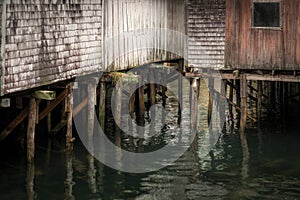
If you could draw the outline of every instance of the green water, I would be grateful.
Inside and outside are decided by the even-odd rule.
[[[300,139],[298,117],[298,109],[291,109],[288,124],[282,124],[280,120],[269,122],[266,118],[261,128],[253,127],[248,129],[246,135],[242,136],[228,123],[216,146],[207,154],[203,149],[202,139],[206,132],[206,117],[200,118],[199,129],[197,137],[187,152],[172,165],[155,172],[140,174],[132,174],[120,172],[105,166],[92,157],[77,138],[73,153],[66,153],[64,149],[64,142],[61,136],[51,138],[39,137],[42,133],[37,133],[36,159],[34,165],[27,165],[24,151],[17,145],[12,145],[1,149],[0,176],[0,199],[124,199],[238,199],[300,199],[300,150],[299,145]],[[169,106],[169,111],[176,113],[176,106]],[[169,125],[168,132],[177,123]],[[112,134],[114,129],[108,128]],[[123,138],[124,142],[129,142]]]
[[[242,146],[239,134],[230,132],[225,133],[211,152],[203,160],[199,160],[197,142],[173,165],[152,173],[144,174],[131,174],[119,172],[104,166],[89,155],[81,144],[77,141],[74,152],[70,155],[65,153],[61,141],[54,139],[43,145],[37,147],[36,160],[33,175],[27,167],[23,152],[15,153],[7,157],[3,157],[0,166],[0,199],[25,199],[29,196],[39,199],[241,199],[300,199],[300,172],[299,145],[300,137],[297,131],[290,131],[286,134],[263,129],[259,131],[254,129],[247,132],[247,149],[249,156],[245,162],[243,154],[245,150]]]

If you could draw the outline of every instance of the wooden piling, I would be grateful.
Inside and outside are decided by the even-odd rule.
[[[253,81],[250,80],[249,83],[249,92],[252,97],[254,92],[253,87]]]
[[[119,126],[121,124],[121,120],[122,104],[122,89],[121,85],[117,85],[115,89],[114,106],[115,109],[114,114],[114,118],[116,126],[115,129],[115,146],[116,144],[119,148],[121,145],[121,132]]]
[[[300,83],[296,83],[296,91],[300,94]],[[299,95],[298,95],[297,99],[299,102],[300,98],[300,95]]]
[[[51,112],[49,112],[49,114],[47,116],[47,128],[48,134],[50,134],[52,129],[52,123]],[[50,105],[50,101],[47,101],[47,107]]]
[[[190,94],[191,106],[190,114],[191,118],[190,122],[191,124],[191,130],[193,130],[193,131],[197,129],[198,117],[198,103],[199,85],[198,85],[199,83],[197,79],[195,78],[194,77],[191,81],[191,90]]]
[[[144,76],[140,75],[140,85],[141,85],[138,90],[137,92],[138,94],[136,95],[138,103],[139,110],[138,108],[139,113],[139,117],[140,119],[144,119],[145,111],[144,95],[144,85],[142,85],[143,83],[143,77]]]
[[[229,101],[232,102],[233,102],[234,92],[233,94],[234,90],[234,82],[233,80],[229,81],[232,83],[230,84],[229,85]],[[229,104],[228,105],[229,113],[229,117],[232,122],[234,120],[233,111],[233,107],[231,103]]]
[[[30,99],[29,110],[28,120],[27,135],[27,161],[30,163],[32,163],[34,159],[35,151],[35,145],[34,141],[35,137],[35,131],[37,111],[37,105],[35,97]]]
[[[165,120],[166,115],[165,111],[167,100],[166,96],[167,88],[167,76],[164,70],[164,73],[160,74],[162,75],[161,79],[162,77],[162,87],[161,85],[162,89],[162,124],[164,127],[165,123],[166,119]],[[179,115],[177,121],[178,124],[180,124],[180,114],[179,116],[180,108],[180,104],[179,106],[178,115]]]
[[[269,82],[268,85],[268,91],[269,95],[268,93],[269,101],[268,101],[269,103],[269,113],[271,110],[271,113],[275,111],[276,109],[276,83],[274,82]],[[279,82],[279,87],[277,88],[281,88],[280,84],[281,85]],[[280,94],[279,96],[281,96]]]
[[[213,105],[214,89],[214,78],[209,78],[209,95],[208,110],[208,124],[210,124],[212,119]]]
[[[221,97],[219,97],[219,105],[220,107],[219,112],[220,120],[220,124],[221,130],[224,126],[224,124],[226,116],[226,107],[225,100],[227,95],[227,80],[223,80],[223,82],[221,79],[221,89],[220,94],[221,92]],[[225,97],[225,98],[221,98],[224,97]]]
[[[87,129],[89,145],[93,145],[94,129],[94,119],[95,113],[96,95],[96,86],[94,78],[93,80],[90,80],[88,84],[88,120],[87,125],[88,125]]]
[[[135,98],[136,100],[135,93],[135,85],[131,84],[130,87],[130,93],[131,97],[130,95],[129,110],[131,118],[135,117],[134,116],[134,112],[135,108],[134,109],[135,103]]]
[[[66,142],[66,146],[67,150],[72,150],[73,146],[72,126],[73,112],[73,83],[71,83],[67,85],[68,95],[66,98],[66,105],[67,121],[67,125]]]
[[[240,83],[241,81],[237,79],[236,81],[235,79],[236,94],[236,103],[237,107],[241,108],[241,89],[240,85],[242,83]],[[241,117],[241,111],[238,109],[236,109],[236,114],[237,114],[236,118],[238,122],[238,125]]]
[[[283,122],[285,122],[288,109],[288,95],[289,91],[288,86],[289,88],[289,83],[283,82],[282,85],[282,94],[281,99],[282,97],[282,102],[281,107],[282,107],[281,111],[281,115],[283,120]]]
[[[98,110],[99,114],[99,121],[100,125],[103,130],[105,129],[105,122],[106,106],[105,108],[106,100],[106,84],[104,80],[101,80],[99,84],[99,112]]]
[[[246,128],[247,118],[247,99],[248,95],[247,86],[247,80],[245,75],[242,75],[240,80],[241,98],[241,116],[240,127],[241,133],[244,133]]]
[[[257,84],[257,109],[256,107],[257,111],[257,119],[258,123],[260,123],[261,117],[262,101],[262,93],[263,93],[262,89],[263,91],[262,84],[263,86],[262,81],[258,81]]]
[[[155,77],[154,70],[150,70],[150,75],[149,73],[150,77],[150,107],[154,105],[155,105],[156,101],[156,92]]]
[[[182,76],[184,69],[184,59],[180,59],[178,64],[179,68],[178,70],[180,74],[178,78],[178,124],[182,123],[181,122],[182,111],[183,101],[183,74]]]

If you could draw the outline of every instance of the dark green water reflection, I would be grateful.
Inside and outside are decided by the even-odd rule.
[[[296,128],[283,133],[268,127],[260,130],[254,129],[248,131],[246,137],[248,157],[245,161],[245,154],[239,133],[228,132],[223,135],[213,150],[202,161],[198,157],[199,153],[196,139],[192,147],[173,165],[156,172],[147,174],[130,174],[119,172],[104,166],[89,155],[81,144],[77,141],[75,151],[71,154],[65,154],[62,142],[55,139],[45,142],[37,147],[36,161],[34,168],[27,166],[22,152],[2,152],[2,160],[0,166],[0,199],[25,199],[29,196],[39,199],[126,199],[130,198],[145,199],[226,199],[253,198],[280,199],[299,199],[300,189],[300,150],[299,146],[300,136]]]

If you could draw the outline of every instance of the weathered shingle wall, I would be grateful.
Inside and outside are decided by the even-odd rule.
[[[3,6],[3,1],[1,1],[0,4],[0,49],[1,51],[2,43],[2,29],[1,31],[2,24],[2,20]],[[2,75],[2,70],[1,63],[0,66],[0,78]],[[2,62],[2,57],[0,52],[0,63]],[[0,80],[0,87],[2,83]]]
[[[102,8],[101,1],[97,0],[11,0],[7,1],[6,15],[7,19],[6,23],[5,66],[5,79],[4,92],[9,93],[18,91],[72,78],[73,77],[101,70],[101,50]]]
[[[2,23],[2,19],[3,7],[3,1],[1,1],[0,4],[0,27]],[[0,38],[3,38],[2,37],[2,33],[0,30]],[[0,49],[1,47],[1,39],[0,40]]]
[[[225,49],[225,37],[226,15],[226,0],[188,0],[187,26],[188,38],[188,55],[189,65],[198,68],[209,68],[224,67]]]

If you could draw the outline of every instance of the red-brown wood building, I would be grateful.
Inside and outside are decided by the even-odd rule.
[[[226,32],[225,63],[226,67],[237,69],[252,69],[275,70],[300,70],[300,0],[227,0],[226,5]]]
[[[206,67],[217,68],[223,67],[235,69],[250,69],[273,70],[300,70],[300,0],[189,0],[187,12],[187,32],[189,37],[188,50],[190,64],[194,67]]]

